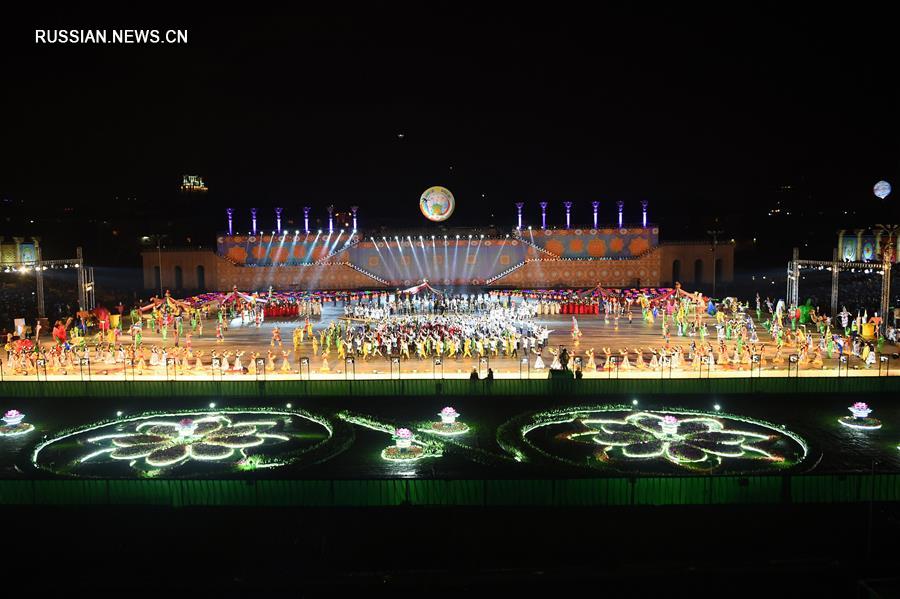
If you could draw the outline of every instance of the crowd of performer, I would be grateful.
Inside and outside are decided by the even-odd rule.
[[[348,320],[347,325],[331,323],[328,329],[322,332],[322,352],[326,358],[333,347],[341,358],[351,355],[368,359],[372,357],[396,355],[404,359],[437,357],[460,358],[478,358],[486,356],[516,357],[531,350],[538,351],[545,346],[550,332],[547,328],[534,322],[535,306],[524,302],[504,306],[498,301],[489,310],[464,313],[425,314],[384,314],[377,309],[366,318],[364,308],[362,320]],[[314,355],[320,349],[314,345]]]
[[[660,296],[599,294],[581,297],[576,294],[491,292],[469,295],[420,294],[358,296],[344,299],[343,317],[315,330],[311,320],[322,316],[322,299],[300,297],[281,301],[234,293],[230,301],[196,305],[167,298],[134,308],[128,315],[99,315],[96,332],[89,333],[83,316],[58,322],[42,338],[39,324],[33,340],[6,338],[5,372],[21,374],[77,374],[90,364],[94,373],[124,369],[134,373],[215,373],[299,372],[301,355],[312,361],[311,369],[325,373],[332,371],[329,361],[341,363],[351,357],[366,362],[397,357],[404,361],[433,359],[528,358],[530,368],[540,370],[549,367],[584,372],[670,369],[674,370],[778,368],[787,367],[822,369],[827,359],[872,369],[887,343],[896,343],[896,329],[890,325],[882,336],[879,315],[851,314],[845,308],[833,317],[821,314],[812,306],[790,306],[756,295],[755,308],[732,297],[718,303],[701,295],[673,291]],[[630,326],[659,327],[659,342],[637,347],[580,348],[582,336],[575,314],[591,314],[615,331]],[[261,327],[267,318],[279,318],[268,344],[257,351],[226,348],[228,327]],[[572,313],[571,350],[562,352],[549,344],[550,331],[544,317]],[[214,330],[215,345],[203,352],[194,347],[194,339],[204,337],[204,328]],[[152,332],[154,343],[144,343],[145,331]]]
[[[475,294],[442,294],[393,296],[381,295],[345,302],[343,316],[368,319],[378,319],[386,316],[409,315],[482,314],[501,308],[506,309],[515,306],[522,310],[521,317],[532,317],[540,315],[552,315],[562,313],[567,301],[548,297],[532,301],[525,301],[522,297],[506,292],[495,292]]]

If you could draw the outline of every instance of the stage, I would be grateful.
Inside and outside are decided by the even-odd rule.
[[[468,379],[475,368],[483,379],[489,367],[496,379],[547,379],[552,356],[546,348],[557,350],[562,346],[581,359],[584,379],[729,379],[799,377],[804,378],[879,377],[900,375],[900,364],[891,356],[900,350],[897,345],[885,344],[881,353],[886,359],[867,368],[861,359],[851,355],[841,366],[836,355],[829,359],[823,355],[822,366],[790,364],[790,356],[797,349],[786,344],[782,352],[784,364],[773,364],[775,349],[770,335],[756,322],[760,342],[764,344],[761,368],[753,364],[703,366],[699,369],[686,362],[682,368],[637,369],[634,365],[637,350],[641,348],[645,362],[649,362],[652,350],[659,350],[665,345],[659,321],[652,325],[642,320],[638,310],[631,324],[624,318],[607,322],[602,314],[575,314],[582,335],[577,346],[573,343],[571,332],[573,315],[540,315],[533,322],[551,330],[543,356],[545,368],[535,369],[536,355],[530,351],[524,363],[525,354],[520,350],[516,357],[488,356],[484,359],[443,356],[437,365],[434,357],[392,360],[386,356],[354,359],[351,364],[338,359],[334,348],[327,357],[328,371],[323,370],[322,348],[315,349],[308,336],[295,352],[291,335],[295,328],[304,325],[304,319],[267,318],[259,327],[234,319],[230,324],[221,343],[216,340],[216,319],[204,319],[203,336],[192,335],[193,354],[202,353],[203,370],[159,366],[138,371],[134,366],[91,360],[90,364],[68,369],[64,374],[49,368],[24,375],[11,373],[4,363],[3,380],[14,381],[114,380],[143,381],[179,380],[185,381],[234,380],[321,380]],[[251,374],[211,369],[211,352],[230,352],[232,364],[235,352],[244,352],[243,365],[247,366],[254,351],[264,358],[271,349],[274,353],[276,370]],[[347,323],[341,302],[324,303],[322,316],[310,320],[316,335],[333,323]],[[621,361],[621,352],[627,350],[631,367],[602,369],[604,346]],[[167,340],[144,328],[143,347],[174,348],[174,336],[170,333]],[[700,346],[700,337],[670,336],[670,348],[681,347],[686,357],[692,339]],[[716,346],[714,318],[704,314],[703,321],[712,333],[706,338]],[[587,369],[588,357],[584,351],[592,349],[598,367],[596,371]],[[289,372],[281,371],[282,351],[288,351]],[[275,326],[280,330],[283,345],[271,344]],[[126,328],[119,341],[123,346],[132,342]],[[730,353],[735,340],[726,342]]]

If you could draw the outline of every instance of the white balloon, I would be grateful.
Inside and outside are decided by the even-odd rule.
[[[882,180],[875,184],[873,190],[875,195],[881,199],[885,198],[891,193],[892,189],[890,184],[886,181]]]

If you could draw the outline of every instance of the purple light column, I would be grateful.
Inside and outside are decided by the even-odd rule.
[[[570,225],[571,209],[574,202],[568,201],[563,202],[565,208],[566,214],[566,229],[570,229]]]
[[[310,233],[309,224],[309,214],[311,210],[311,207],[307,206],[303,207],[304,219],[304,225],[305,233],[308,234]]]
[[[233,236],[233,216],[234,208],[226,208],[227,219],[228,227],[228,234]]]
[[[517,211],[517,229],[520,230],[522,229],[523,211],[524,203],[519,202],[515,204]]]
[[[547,228],[546,221],[546,211],[548,204],[549,203],[544,201],[539,203],[542,213],[542,229],[546,229]]]
[[[257,209],[255,208],[251,208],[252,234],[256,235],[257,231]]]
[[[332,205],[327,207],[328,216],[329,230],[329,234],[333,234],[334,227],[333,226],[333,218],[334,206]]]
[[[281,227],[283,208],[279,207],[275,207],[276,221],[276,230],[279,234],[282,232],[282,225]]]
[[[624,201],[619,200],[616,204],[618,209],[618,225],[621,229],[623,225],[623,217]]]
[[[648,205],[649,204],[648,200],[641,200],[642,212],[642,224],[645,229],[647,227],[647,223]]]
[[[359,207],[357,206],[351,206],[353,229],[355,232],[357,229],[357,214]]]
[[[593,215],[593,228],[596,229],[598,228],[598,211],[600,203],[599,201],[592,201]]]

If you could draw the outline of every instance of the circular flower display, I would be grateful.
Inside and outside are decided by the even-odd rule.
[[[39,444],[32,454],[32,461],[36,466],[56,473],[75,476],[154,476],[164,474],[174,476],[201,476],[231,470],[244,470],[282,466],[292,462],[306,452],[327,453],[332,440],[333,425],[329,420],[299,411],[245,410],[147,415],[87,426],[57,436]]]
[[[394,446],[386,448],[382,451],[381,457],[388,461],[414,461],[426,457],[425,451],[421,446],[413,445],[414,446],[404,447]]]
[[[407,428],[399,428],[394,431],[393,438],[396,444],[382,450],[381,457],[388,461],[414,461],[426,457],[433,457],[441,454],[432,451],[428,451],[423,443],[415,439],[411,430]]]
[[[420,198],[420,209],[423,215],[428,219],[434,222],[439,222],[447,220],[452,214],[455,208],[455,200],[452,193],[446,188],[439,186],[433,186],[424,191]]]
[[[23,421],[26,415],[12,408],[11,410],[6,411],[2,419],[4,424],[0,426],[0,436],[15,436],[24,434],[34,430],[34,426]]]
[[[876,430],[881,428],[882,424],[880,420],[869,415],[872,411],[865,402],[857,402],[848,408],[853,417],[845,416],[838,419],[839,423],[849,428],[863,430]]]
[[[457,420],[460,415],[453,407],[447,406],[441,410],[438,414],[441,420],[440,422],[434,422],[426,423],[419,427],[418,431],[445,436],[461,435],[469,431],[470,427],[466,424]]]
[[[521,429],[521,444],[510,451],[536,455],[579,466],[635,471],[645,474],[681,472],[685,470],[707,472],[719,470],[735,473],[756,473],[793,466],[804,460],[808,452],[805,442],[796,434],[761,421],[734,416],[677,411],[653,412],[634,411],[614,406],[582,409],[574,408],[536,414]]]

